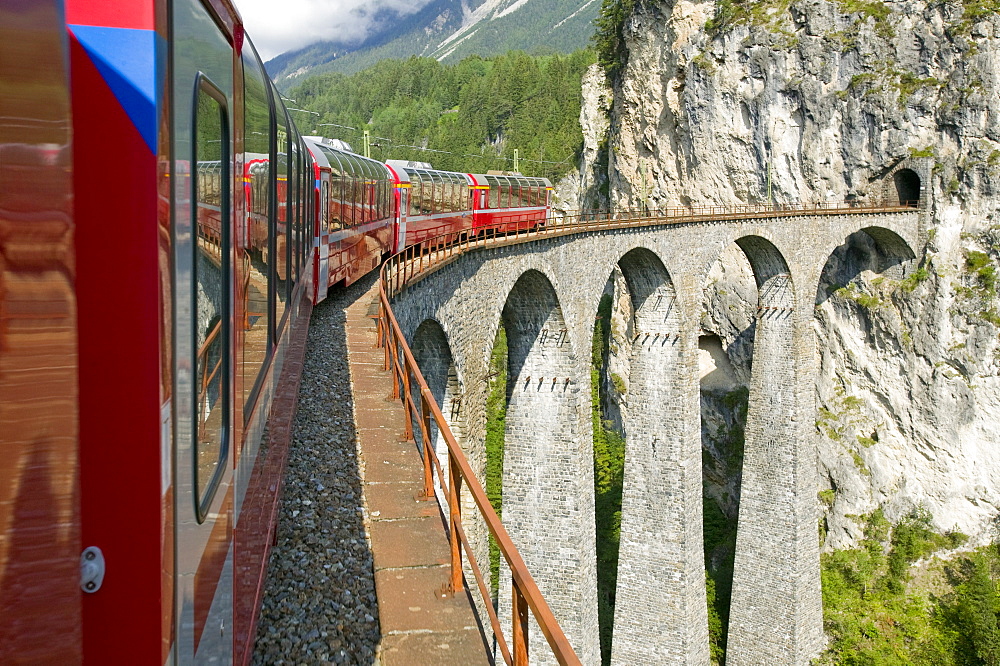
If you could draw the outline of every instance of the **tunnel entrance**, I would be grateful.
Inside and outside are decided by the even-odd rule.
[[[894,174],[893,178],[895,186],[896,198],[896,203],[903,206],[917,207],[919,203],[921,187],[921,183],[919,175],[912,170],[908,169],[901,169]]]

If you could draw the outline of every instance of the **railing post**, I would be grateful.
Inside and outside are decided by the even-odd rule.
[[[458,523],[461,519],[460,502],[462,477],[458,468],[458,464],[451,452],[449,452],[448,460],[449,468],[448,502],[450,511],[449,536],[451,551],[451,589],[454,594],[464,589]]]
[[[513,592],[512,617],[512,643],[514,666],[528,666],[528,649],[529,627],[528,623],[529,611],[527,603],[516,582],[513,582],[512,588]]]
[[[421,427],[423,443],[422,447],[423,455],[424,481],[424,495],[427,499],[434,497],[434,492],[431,457],[433,454],[430,425],[431,417],[426,395],[425,397],[421,391]]]
[[[388,327],[388,323],[384,323],[386,328],[385,337],[383,340],[384,360],[383,371],[390,371],[390,346],[394,341],[392,337],[391,332]]]
[[[391,341],[390,358],[390,365],[389,370],[393,378],[393,389],[390,398],[394,400],[400,398],[400,382],[398,372],[398,342],[394,337]]]
[[[405,412],[405,418],[404,441],[408,441],[415,438],[412,427],[412,412],[409,407],[412,403],[412,397],[410,388],[409,373],[410,375],[409,367],[405,362],[405,358],[401,363],[397,358],[397,366],[402,372],[402,384],[401,389]]]

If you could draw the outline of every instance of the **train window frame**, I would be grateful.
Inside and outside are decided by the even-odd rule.
[[[356,167],[350,157],[345,153],[341,153],[336,156],[341,167],[341,180],[342,184],[340,202],[340,220],[343,228],[348,228],[354,225],[354,182],[356,178]]]
[[[291,192],[289,197],[290,205],[289,238],[288,259],[290,268],[289,273],[289,301],[291,301],[291,285],[297,281],[298,275],[298,246],[300,230],[299,207],[299,178],[298,147],[294,137],[290,135],[289,140],[290,166],[289,171],[289,188]]]
[[[221,246],[220,325],[220,396],[221,420],[219,450],[215,467],[202,492],[199,476],[199,460],[201,432],[202,399],[193,395],[195,406],[192,412],[194,438],[191,446],[192,486],[196,521],[200,524],[205,521],[226,470],[232,435],[232,410],[230,390],[231,322],[231,309],[230,296],[231,282],[229,252],[231,245],[230,230],[231,224],[230,135],[228,102],[224,93],[201,71],[195,77],[192,113],[191,163],[197,168],[198,160],[199,103],[203,92],[216,103],[220,118],[221,152],[221,183],[225,183],[220,196],[220,242]],[[191,223],[197,237],[199,191],[197,179],[194,179],[194,190],[192,194]],[[198,243],[196,237],[192,247],[192,284],[197,284],[197,261]],[[192,312],[198,312],[198,290],[191,289]],[[192,326],[192,350],[198,350],[198,326]],[[199,361],[194,358],[194,376],[198,377]],[[197,390],[197,383],[192,383],[192,391]]]
[[[295,215],[294,204],[296,195],[293,147],[293,126],[286,113],[288,133],[286,145],[286,164],[285,173],[286,183],[285,188],[286,196],[285,247],[285,279],[286,307],[292,303],[292,287],[295,282],[294,266],[292,249],[295,241],[293,233],[295,222]]]
[[[362,160],[358,159],[363,173],[361,192],[361,221],[365,223],[374,219],[372,212],[374,201],[370,194],[370,187],[374,182],[374,172],[369,161],[366,159]]]
[[[408,174],[410,187],[409,188],[407,205],[408,209],[408,215],[412,217],[420,215],[419,204],[420,185],[421,181],[412,170]]]
[[[344,194],[347,177],[343,165],[335,152],[328,150],[324,150],[331,170],[327,206],[327,234],[344,228],[345,224],[344,217]],[[336,200],[337,206],[333,207]]]
[[[487,192],[487,197],[486,208],[493,209],[499,208],[499,182],[495,176],[488,175],[486,176]]]

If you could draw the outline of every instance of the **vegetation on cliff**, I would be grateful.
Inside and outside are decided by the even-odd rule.
[[[310,78],[288,93],[291,106],[309,111],[291,111],[299,128],[307,134],[315,132],[348,141],[356,152],[362,152],[364,130],[370,131],[373,158],[382,160],[395,159],[431,162],[438,169],[477,173],[514,169],[514,150],[519,152],[519,170],[525,174],[555,179],[574,169],[582,143],[580,118],[582,74],[595,58],[592,51],[534,57],[517,51],[490,58],[471,56],[453,65],[444,65],[431,58],[383,61],[354,75],[332,73]]]
[[[822,573],[825,628],[831,642],[818,664],[889,666],[904,665],[967,666],[1000,664],[1000,595],[997,583],[1000,572],[1000,552],[995,544],[944,561],[933,554],[965,543],[966,536],[958,533],[938,534],[931,529],[929,512],[917,508],[893,526],[879,510],[858,519],[865,522],[865,537],[858,548],[838,551],[822,555]]]

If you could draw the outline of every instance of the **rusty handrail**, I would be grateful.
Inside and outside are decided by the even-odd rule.
[[[420,419],[424,465],[425,495],[433,496],[433,488],[429,488],[430,466],[437,462],[430,439],[430,418],[434,421],[449,450],[449,483],[439,473],[440,484],[446,492],[449,521],[449,538],[452,561],[451,589],[455,593],[464,589],[461,556],[462,548],[470,555],[469,560],[482,592],[486,587],[478,564],[471,555],[471,548],[461,527],[461,501],[460,486],[465,483],[510,569],[514,599],[513,608],[515,618],[526,619],[525,605],[530,609],[558,662],[566,665],[581,664],[529,572],[526,565],[489,501],[483,488],[461,450],[415,361],[391,309],[386,287],[389,277],[383,265],[380,283],[380,336],[385,349],[388,368],[394,376],[394,397],[400,397],[406,406],[408,424],[417,408],[408,389],[411,375],[420,391]],[[484,598],[504,661],[514,666],[527,665],[527,631],[521,631],[522,622],[514,621],[513,656],[509,651],[492,608],[492,601],[488,596]]]
[[[532,613],[560,665],[581,663],[537,586],[454,437],[415,360],[391,308],[390,299],[402,291],[414,279],[470,249],[524,242],[540,238],[601,230],[699,222],[726,221],[762,217],[907,212],[915,210],[918,202],[901,202],[895,205],[847,202],[812,204],[744,204],[727,207],[716,206],[613,211],[581,211],[551,216],[527,229],[513,221],[512,233],[501,235],[447,233],[422,240],[419,246],[410,246],[384,263],[380,271],[379,286],[378,344],[385,349],[384,367],[393,376],[393,398],[401,398],[406,412],[405,437],[415,438],[411,422],[418,421],[422,445],[424,497],[434,497],[434,470],[445,495],[451,560],[451,590],[457,592],[465,589],[461,551],[465,552],[489,616],[500,653],[507,664],[514,666],[528,665],[528,611]],[[461,485],[465,483],[510,569],[512,581],[512,646],[507,646],[483,576],[461,524]],[[449,462],[447,483],[431,441],[431,420],[447,445]],[[419,406],[414,400],[412,386],[418,388]]]
[[[206,338],[205,342],[199,348],[197,359],[198,363],[201,368],[201,386],[199,392],[199,405],[203,403],[205,395],[212,381],[221,369],[222,365],[222,359],[221,355],[215,366],[210,374],[207,367],[202,361],[207,359],[211,345],[219,335],[222,329],[222,321],[220,320]]]
[[[725,206],[676,207],[652,210],[602,210],[566,212],[557,215],[550,213],[549,217],[527,229],[515,222],[504,222],[514,228],[506,234],[498,233],[494,236],[451,232],[423,239],[418,246],[410,246],[390,259],[387,265],[396,270],[386,283],[391,299],[416,277],[444,261],[449,260],[469,249],[494,245],[524,242],[548,236],[557,236],[613,229],[634,228],[675,224],[708,223],[760,218],[797,217],[805,215],[830,215],[911,212],[918,210],[919,201],[905,201],[895,204],[850,201],[850,202],[747,204]]]

